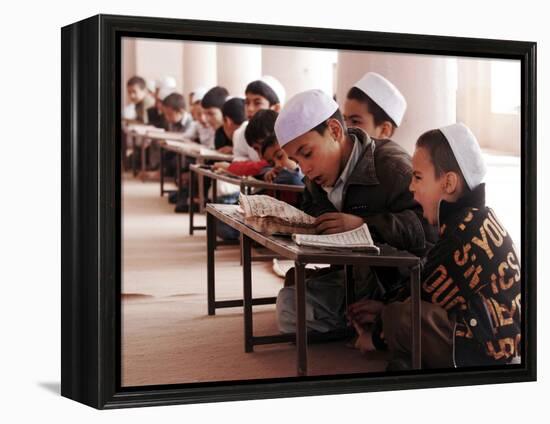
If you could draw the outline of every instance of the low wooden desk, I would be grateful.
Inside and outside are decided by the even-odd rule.
[[[294,185],[271,183],[254,178],[248,177],[235,176],[224,172],[215,172],[209,167],[204,166],[200,164],[190,165],[189,198],[193,200],[194,194],[194,186],[193,173],[208,179],[212,180],[212,191],[213,203],[217,203],[217,181],[224,181],[236,185],[242,194],[251,194],[251,189],[261,189],[270,190],[275,192],[275,197],[278,198],[281,192],[291,192],[302,193],[305,187],[301,185]],[[190,220],[189,225],[189,234],[193,235],[194,230],[205,229],[205,227],[194,226],[194,214],[191,201],[190,199],[189,216]]]
[[[207,216],[207,271],[208,315],[214,315],[217,308],[244,306],[244,339],[246,352],[252,352],[255,345],[289,342],[295,341],[297,348],[297,372],[299,376],[307,375],[308,370],[307,355],[307,344],[305,266],[309,263],[321,263],[345,266],[346,284],[346,304],[354,303],[353,265],[362,265],[396,267],[406,267],[410,268],[412,339],[412,364],[414,369],[421,369],[420,318],[420,259],[409,253],[382,246],[380,255],[343,250],[339,251],[297,246],[290,238],[264,235],[255,231],[245,224],[235,205],[208,204],[206,208]],[[276,298],[252,298],[251,259],[251,244],[252,240],[286,258],[295,261],[296,315],[296,333],[270,336],[254,336],[252,308],[255,305],[274,303]],[[220,302],[215,300],[215,220],[220,220],[241,232],[243,243],[243,285],[244,299],[233,300]]]
[[[231,155],[220,153],[212,149],[209,149],[195,142],[186,139],[182,135],[178,140],[167,138],[160,138],[160,132],[159,136],[161,152],[160,163],[160,195],[162,196],[169,191],[164,189],[164,159],[165,150],[175,152],[176,154],[176,164],[175,181],[177,188],[179,198],[180,180],[179,170],[181,169],[183,157],[192,157],[200,164],[217,161],[231,161],[234,157]],[[202,200],[203,177],[200,177],[199,181],[201,197]],[[177,133],[167,133],[170,134],[179,134]]]

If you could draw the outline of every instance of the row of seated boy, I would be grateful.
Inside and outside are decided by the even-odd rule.
[[[223,87],[216,86],[207,91],[201,88],[196,89],[190,94],[191,114],[186,112],[184,97],[177,93],[171,93],[159,101],[159,97],[166,94],[166,86],[156,91],[156,104],[147,108],[143,105],[152,103],[148,98],[145,81],[137,76],[128,81],[127,87],[130,100],[134,102],[135,111],[148,111],[139,116],[142,122],[152,124],[170,131],[181,132],[188,138],[224,154],[235,154],[234,166],[224,163],[217,164],[216,169],[225,168],[228,173],[240,176],[254,176],[271,182],[285,184],[301,184],[302,175],[296,165],[287,160],[274,162],[270,159],[275,145],[273,138],[265,150],[268,160],[260,160],[261,146],[268,133],[272,133],[276,112],[280,107],[279,95],[284,99],[284,90],[278,81],[271,77],[266,77],[250,83],[245,90],[245,98],[230,97],[228,91]],[[176,212],[187,212],[189,203],[186,185],[189,159],[179,171],[182,182],[182,191],[169,197],[173,203],[177,199]],[[239,192],[234,185],[219,184],[218,200],[228,203],[235,203]],[[245,132],[248,122],[256,112],[263,109],[270,110],[274,115],[264,116],[250,127],[254,129],[245,139]],[[165,152],[165,176],[175,173],[175,155],[169,152]],[[149,152],[149,160],[153,167],[158,167],[159,154],[150,147]],[[228,229],[226,233],[221,225],[220,234],[224,239],[234,239],[239,235]],[[255,151],[249,148],[247,142],[256,146]],[[233,138],[237,146],[233,153]]]
[[[520,263],[510,235],[485,203],[485,163],[477,140],[468,127],[460,123],[428,130],[418,138],[412,159],[398,144],[389,140],[402,122],[406,109],[406,100],[395,86],[378,74],[368,73],[347,93],[343,116],[336,102],[321,90],[310,90],[296,95],[283,107],[274,125],[277,142],[290,158],[298,163],[305,176],[304,211],[316,217],[317,233],[329,234],[351,230],[367,222],[375,242],[411,252],[424,258],[421,276],[422,298],[421,307],[422,367],[429,368],[499,365],[519,362],[521,347],[520,313],[521,299]],[[411,323],[410,288],[405,274],[378,267],[354,267],[355,293],[360,300],[346,308],[344,271],[336,266],[306,273],[306,321],[308,330],[325,333],[353,326],[358,334],[354,345],[362,351],[389,350],[391,360],[387,369],[410,369],[411,339]],[[290,271],[277,298],[277,320],[281,333],[295,332],[296,319],[294,282]]]
[[[286,103],[279,97],[276,103],[267,96],[245,91],[245,105],[248,122],[234,122],[233,134],[224,133],[232,142],[233,162],[215,165],[241,175],[257,175],[263,157],[275,163],[275,156],[282,162],[267,173],[266,178],[273,178],[284,168],[294,172],[296,163],[304,176],[305,189],[301,209],[317,218],[315,223],[318,234],[330,234],[351,230],[367,222],[374,241],[423,257],[421,325],[422,367],[434,368],[489,365],[519,362],[521,347],[520,314],[521,296],[520,265],[511,237],[485,202],[485,164],[476,138],[465,125],[457,123],[427,131],[418,138],[413,158],[391,138],[402,122],[406,111],[406,100],[395,86],[380,75],[369,72],[348,91],[342,113],[334,100],[320,90],[310,90],[297,94]],[[308,331],[325,333],[353,326],[358,334],[354,345],[362,351],[381,349],[390,351],[389,369],[408,368],[411,349],[410,290],[405,270],[360,266],[354,268],[356,303],[346,308],[343,269],[334,266],[326,269],[306,271],[306,319]],[[277,323],[282,333],[294,333],[296,321],[294,282],[292,269],[277,297]],[[223,114],[223,100],[218,111],[209,111],[202,102],[209,124],[219,132],[228,116]],[[255,124],[261,122],[262,134],[254,136]],[[214,115],[219,118],[217,126],[212,124]]]

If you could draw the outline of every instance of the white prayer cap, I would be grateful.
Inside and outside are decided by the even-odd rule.
[[[146,87],[150,92],[154,93],[157,86],[157,84],[155,80],[151,79],[147,79],[146,82]]]
[[[268,85],[274,91],[278,98],[281,105],[283,105],[285,101],[286,95],[286,91],[283,86],[277,79],[272,76],[268,75],[265,75],[259,79],[261,81]]]
[[[338,108],[338,104],[322,90],[314,89],[299,93],[292,97],[282,109],[276,120],[274,128],[277,139],[281,147],[309,131],[332,116]]]
[[[472,191],[482,182],[487,170],[478,141],[474,135],[468,127],[461,123],[456,123],[439,129],[443,134],[447,140],[451,148],[468,186]]]
[[[377,73],[371,72],[367,72],[354,86],[362,91],[367,95],[392,119],[397,126],[399,126],[405,113],[407,106],[406,100],[399,90],[389,81]]]
[[[204,87],[196,87],[192,92],[192,103],[202,100],[202,99],[208,90]]]
[[[158,93],[158,97],[161,101],[165,99],[166,97],[176,91],[175,90],[175,89],[171,87],[160,87]]]
[[[175,89],[177,84],[176,83],[176,79],[171,76],[167,75],[165,76],[164,76],[158,80],[157,81],[157,88],[162,89],[162,88],[166,88]],[[173,90],[171,91],[176,91],[174,90]]]

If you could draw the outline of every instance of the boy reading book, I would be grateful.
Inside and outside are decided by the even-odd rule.
[[[351,230],[367,223],[375,242],[388,244],[401,249],[423,254],[435,236],[433,229],[422,217],[421,209],[408,189],[411,176],[410,156],[398,145],[388,140],[373,140],[362,130],[354,128],[347,130],[336,102],[321,90],[310,90],[296,95],[285,105],[275,124],[275,131],[279,144],[292,160],[296,161],[305,175],[305,186],[303,208],[305,212],[316,217],[315,225],[317,233],[324,234],[340,233]],[[320,276],[314,275],[307,279],[306,303],[306,320],[309,329],[324,332],[343,328],[347,325],[344,316],[344,274],[342,269],[335,269]],[[357,298],[377,296],[378,278],[384,287],[395,283],[397,276],[389,270],[378,270],[376,276],[371,270],[355,267],[355,290]],[[290,280],[279,293],[277,300],[277,314],[279,329],[286,333],[295,331],[295,313],[294,288]]]
[[[421,340],[423,366],[433,368],[506,364],[519,361],[521,338],[520,318],[521,300],[520,262],[511,238],[492,210],[485,205],[485,186],[482,182],[486,169],[478,143],[471,131],[464,124],[456,124],[424,133],[417,141],[413,159],[413,177],[410,188],[423,210],[424,217],[439,228],[440,239],[428,254],[422,271]],[[387,304],[370,300],[359,302],[349,307],[348,315],[358,330],[357,345],[362,351],[388,348],[393,358],[389,369],[407,369],[411,347],[410,302],[407,297],[408,292],[404,289],[402,295]],[[374,332],[365,331],[362,326],[375,321]]]

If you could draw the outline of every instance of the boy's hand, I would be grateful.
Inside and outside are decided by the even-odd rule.
[[[353,323],[360,325],[362,325],[375,322],[376,318],[381,312],[384,307],[384,303],[376,300],[365,299],[352,304],[348,307],[347,314],[349,320]]]
[[[233,147],[231,146],[224,146],[216,150],[220,153],[225,154],[232,154],[233,152]]]
[[[264,180],[270,183],[276,178],[280,170],[279,168],[273,168],[264,174]]]
[[[333,234],[352,230],[361,226],[364,222],[363,218],[351,214],[339,213],[326,213],[316,218],[314,223],[317,234]]]
[[[229,168],[230,164],[229,162],[217,162],[212,165],[212,168],[214,171],[219,170],[226,170]]]

